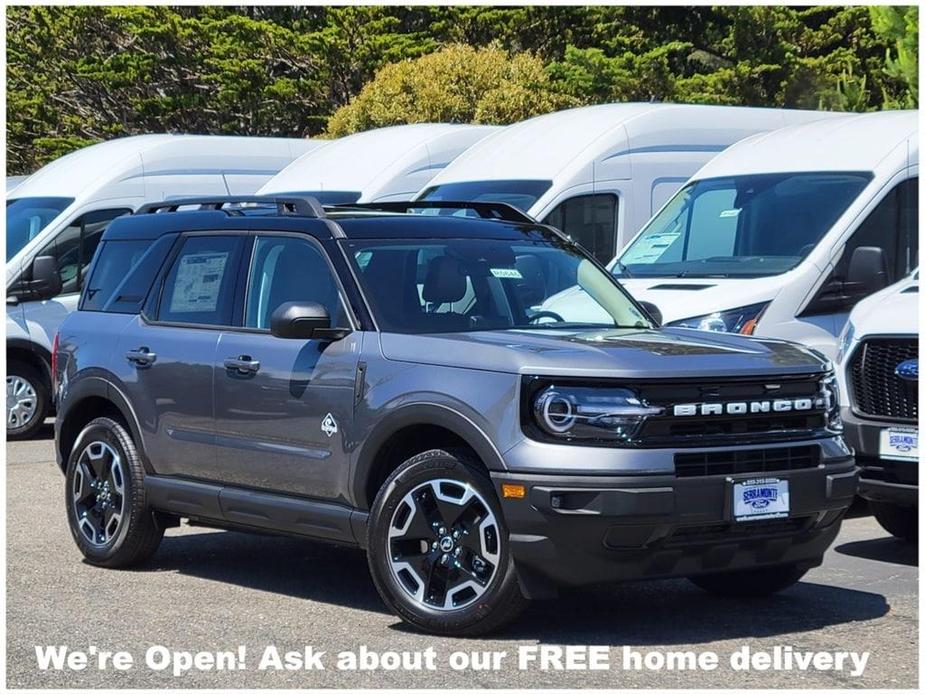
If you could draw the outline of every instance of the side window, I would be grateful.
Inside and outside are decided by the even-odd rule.
[[[323,252],[317,245],[305,239],[282,236],[261,236],[256,239],[249,271],[244,325],[251,328],[269,329],[271,315],[280,304],[291,301],[314,302],[324,305],[327,309],[334,327],[347,327],[346,317],[343,310],[338,286],[335,278]]]
[[[99,256],[92,268],[84,289],[81,310],[120,313],[138,313],[163,263],[176,239],[176,235],[166,235],[154,242],[147,240],[120,240],[104,242],[99,249]]]
[[[62,294],[69,294],[79,292],[82,286],[85,274],[105,229],[114,218],[131,213],[131,209],[109,209],[89,212],[76,219],[64,229],[37,254],[41,256],[50,255],[56,258],[58,266],[58,272],[62,282]]]
[[[157,317],[159,321],[209,325],[231,325],[233,320],[235,287],[243,241],[242,237],[226,236],[194,236],[186,239],[175,259],[164,281]]]
[[[544,222],[561,230],[585,248],[602,263],[608,263],[616,253],[618,200],[614,194],[593,194],[573,197],[561,203],[547,216]]]

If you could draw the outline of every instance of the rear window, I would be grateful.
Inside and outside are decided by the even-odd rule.
[[[104,241],[100,246],[83,294],[81,310],[116,313],[139,313],[154,280],[175,240],[176,235],[167,235],[154,242],[150,240],[126,240]]]

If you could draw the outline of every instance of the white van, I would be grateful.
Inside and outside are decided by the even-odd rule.
[[[609,266],[635,298],[657,305],[665,324],[786,339],[810,346],[834,359],[838,336],[852,307],[861,299],[906,276],[918,263],[918,113],[895,111],[837,117],[791,127],[745,140],[710,161],[673,197]],[[549,300],[542,308],[554,311],[557,302],[585,300],[573,288]],[[584,301],[592,312],[593,302]]]
[[[7,194],[6,219],[7,356],[8,438],[25,438],[35,433],[49,409],[50,351],[54,334],[66,315],[75,309],[84,273],[105,227],[115,217],[130,213],[144,202],[191,195],[240,195],[252,193],[297,157],[322,143],[301,139],[167,135],[145,135],[118,139],[87,147],[59,158],[28,177]],[[15,417],[10,406],[12,389],[19,393]]]
[[[375,129],[344,137],[298,159],[262,187],[260,194],[296,193],[315,197],[324,204],[342,204],[370,202],[408,201],[439,172],[463,152],[487,136],[502,128],[491,126],[448,124],[412,124]]]
[[[424,200],[509,202],[539,220],[562,229],[606,264],[672,194],[705,163],[735,142],[753,134],[828,116],[823,112],[716,106],[639,103],[626,103],[585,107],[550,113],[512,125],[474,145],[441,172],[414,198]]]
[[[8,198],[12,192],[16,188],[28,178],[28,176],[22,175],[15,176],[6,176],[6,192]]]

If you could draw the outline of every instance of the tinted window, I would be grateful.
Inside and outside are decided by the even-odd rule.
[[[500,202],[510,204],[526,212],[551,186],[551,181],[480,181],[474,182],[452,183],[431,187],[421,196],[421,200],[448,201],[491,202]]]
[[[561,203],[545,218],[544,223],[557,227],[579,243],[602,263],[608,263],[616,252],[617,224],[617,196],[610,194],[600,194],[573,197]]]
[[[209,325],[231,325],[233,318],[234,294],[242,244],[241,238],[225,236],[197,236],[186,239],[165,280],[159,306],[158,320],[162,321]]]
[[[346,327],[337,284],[323,253],[314,243],[300,238],[264,236],[256,240],[249,274],[244,326],[269,330],[271,314],[280,304],[293,301],[319,303],[326,307],[332,320],[332,326]]]
[[[646,321],[611,277],[596,266],[576,247],[556,239],[538,240],[451,239],[427,241],[357,241],[349,244],[362,286],[381,328],[387,332],[432,333],[516,329],[533,330],[648,326]],[[542,268],[553,268],[560,276],[572,276],[583,291],[583,300],[552,302],[551,310],[544,310],[543,303],[550,296]]]
[[[8,260],[25,247],[28,242],[34,238],[54,219],[67,207],[73,202],[73,198],[49,197],[32,197],[9,200],[6,207],[7,249],[6,259]]]
[[[100,247],[98,257],[92,266],[82,299],[81,310],[121,313],[138,313],[163,262],[177,237],[170,235],[153,242],[148,240],[104,242]]]
[[[793,268],[804,259],[869,182],[871,175],[862,173],[802,173],[740,176],[696,181],[682,189],[646,226],[621,255],[617,268],[626,267],[633,276],[763,276],[779,274]]]
[[[80,291],[85,273],[91,261],[105,229],[114,218],[131,213],[130,209],[111,209],[91,212],[83,215],[61,230],[37,255],[42,256],[51,255],[57,259],[58,271],[62,284],[61,294],[68,294]]]

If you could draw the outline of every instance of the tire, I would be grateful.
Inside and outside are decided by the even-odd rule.
[[[31,364],[11,359],[8,363],[7,382],[7,440],[20,440],[32,438],[42,426],[49,412],[51,397],[49,386],[41,372]]]
[[[690,581],[702,589],[713,594],[728,597],[759,597],[768,596],[783,590],[799,582],[808,570],[791,565],[785,565],[690,577]]]
[[[497,629],[514,619],[529,604],[520,589],[509,547],[507,530],[491,482],[479,463],[463,451],[431,450],[415,456],[396,469],[380,489],[372,508],[368,526],[368,559],[371,575],[380,595],[393,612],[417,629],[436,634],[459,636],[478,636]]]
[[[918,538],[918,507],[903,506],[870,500],[869,505],[874,516],[880,525],[893,536],[909,542],[916,542]]]
[[[89,563],[107,568],[126,568],[141,564],[155,552],[163,536],[163,528],[158,526],[146,502],[144,484],[144,470],[134,443],[122,424],[102,416],[93,420],[82,430],[68,460],[66,471],[65,498],[68,522],[74,541]]]

